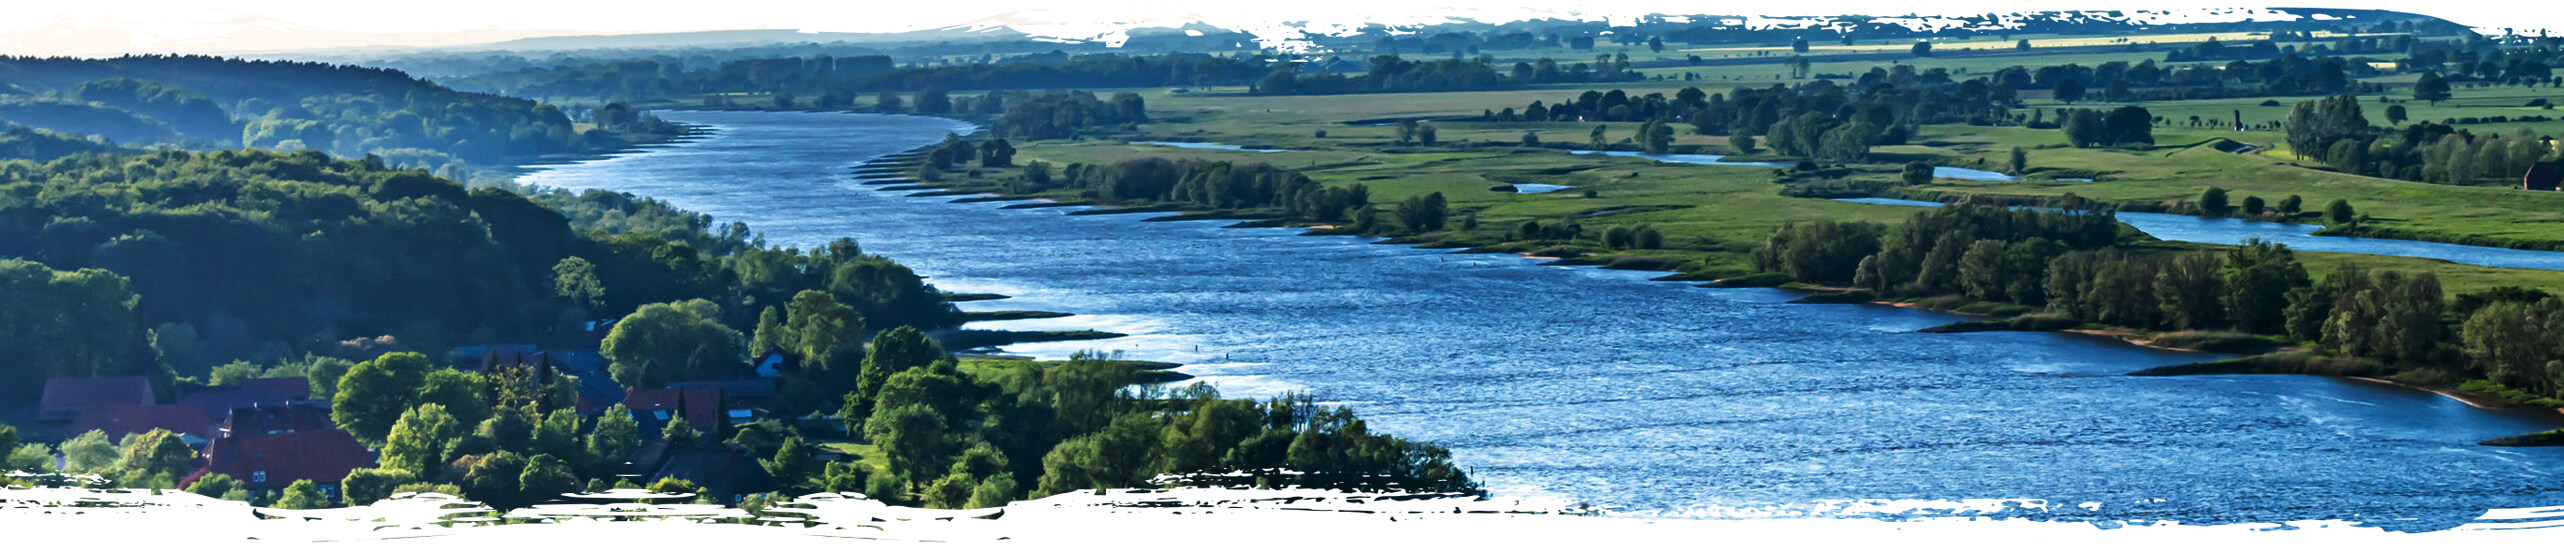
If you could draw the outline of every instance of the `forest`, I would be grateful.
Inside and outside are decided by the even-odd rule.
[[[129,309],[133,313],[64,317],[55,306],[6,307],[0,338],[27,344],[53,333],[76,333],[83,342],[45,359],[82,361],[46,370],[112,372],[161,371],[164,377],[203,377],[217,364],[241,359],[268,363],[309,352],[327,354],[343,341],[387,336],[405,348],[436,349],[461,344],[576,337],[574,326],[588,319],[614,318],[653,303],[705,299],[735,309],[710,320],[741,328],[753,325],[758,308],[815,288],[837,298],[883,326],[941,327],[955,321],[938,293],[907,269],[882,257],[863,255],[850,241],[807,251],[763,245],[736,224],[717,235],[706,232],[710,220],[622,194],[548,192],[536,199],[495,187],[473,188],[372,160],[338,161],[317,152],[250,151],[74,156],[43,163],[22,160],[0,163],[0,254],[41,262],[47,279],[105,277],[117,283],[50,283],[60,301]],[[41,378],[16,378],[10,399],[31,398]]]
[[[0,66],[0,120],[62,132],[94,135],[128,145],[157,145],[203,150],[230,148],[312,149],[347,158],[378,155],[394,166],[424,168],[448,178],[464,178],[467,168],[544,155],[612,150],[634,141],[667,138],[674,128],[625,124],[581,131],[562,109],[525,99],[456,91],[388,69],[303,62],[245,60],[200,56],[131,56],[106,59],[6,57]]]

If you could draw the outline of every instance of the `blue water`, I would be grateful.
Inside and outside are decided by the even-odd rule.
[[[2314,235],[2321,225],[2250,221],[2230,218],[2206,218],[2189,215],[2135,212],[2120,212],[2115,214],[2120,221],[2160,240],[2227,245],[2236,245],[2251,237],[2282,244],[2299,251],[2368,254],[2438,259],[2463,264],[2526,269],[2564,270],[2564,252],[2524,250],[2393,239],[2323,236]],[[1847,198],[1840,201],[1885,205],[1939,207],[1944,204],[1937,202],[1881,198]]]
[[[1552,192],[1569,189],[1574,187],[1566,185],[1543,184],[1533,183],[1517,183],[1512,185],[1516,189],[1515,192],[1525,194],[1535,194]]]
[[[1792,165],[1787,163],[1726,161],[1722,155],[1691,154],[1652,154],[1630,151],[1571,151],[1576,155],[1601,155],[1613,157],[1632,157],[1645,158],[1664,163],[1723,166],[1786,167]]]
[[[1791,163],[1726,161],[1722,155],[1692,154],[1653,154],[1631,151],[1571,151],[1577,155],[1593,155],[1597,154],[1614,157],[1630,157],[1645,158],[1665,163],[1723,166],[1790,167]],[[1937,166],[1933,168],[1935,178],[1987,181],[2018,181],[2016,177],[1997,172],[1944,166]]]
[[[1286,152],[1282,149],[1256,148],[1246,148],[1240,145],[1182,142],[1152,141],[1134,141],[1130,144],[1150,145],[1186,149],[1209,150],[1224,150],[1265,153]]]
[[[1793,294],[1771,289],[1710,289],[1646,280],[1655,273],[1548,266],[1512,255],[1458,254],[1280,229],[1225,229],[1222,222],[1143,222],[1140,215],[1066,216],[1060,209],[1016,209],[873,190],[844,175],[854,162],[937,140],[956,123],[928,118],[806,113],[666,112],[671,120],[716,126],[710,138],[633,155],[539,169],[523,180],[546,186],[627,190],[754,226],[773,242],[807,246],[844,235],[919,269],[945,290],[1008,293],[1015,299],[964,303],[971,310],[1034,309],[1077,313],[1066,318],[973,324],[988,328],[1103,329],[1134,334],[1117,340],[1015,345],[1009,351],[1050,357],[1091,348],[1180,363],[1233,396],[1299,391],[1358,408],[1376,429],[1444,443],[1499,495],[1560,497],[1640,513],[1717,516],[1739,511],[1804,509],[1825,500],[2033,498],[2052,502],[2047,518],[2232,522],[2340,518],[2419,528],[2455,526],[2490,508],[2564,504],[2564,450],[2479,448],[2477,440],[2561,426],[2555,415],[2480,411],[2435,395],[2356,381],[2300,376],[2126,377],[2120,373],[2215,356],[2144,349],[2094,337],[2043,333],[1921,334],[1914,330],[1957,319],[1950,315],[1866,305],[1790,305]]]

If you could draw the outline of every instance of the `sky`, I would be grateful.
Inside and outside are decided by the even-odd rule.
[[[972,0],[960,3],[887,0],[783,1],[736,0],[723,2],[647,0],[611,2],[549,2],[537,0],[454,0],[400,4],[330,0],[104,0],[22,2],[0,16],[0,55],[110,55],[124,53],[237,53],[381,46],[444,46],[486,43],[524,37],[752,29],[782,29],[841,32],[893,32],[989,22],[1030,24],[1068,30],[1137,23],[1154,26],[1194,19],[1227,28],[1248,29],[1295,21],[1324,23],[1415,22],[1457,16],[1493,22],[1543,17],[1625,18],[1646,14],[1795,15],[1947,15],[2052,10],[2124,10],[2263,6],[2226,1],[2168,0],[2143,1],[2001,0],[1920,3],[1911,1],[1845,0],[1821,2],[1727,2],[1632,0],[1588,3],[1522,0],[1387,2],[1376,0],[1299,0],[1288,2],[1190,1]],[[2413,11],[2479,27],[2564,28],[2564,7],[2544,0],[2403,2],[2375,0],[2292,0],[2277,5]]]

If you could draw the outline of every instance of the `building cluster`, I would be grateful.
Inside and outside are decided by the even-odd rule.
[[[309,480],[337,501],[339,483],[353,470],[377,466],[380,455],[334,424],[329,401],[314,398],[310,382],[302,377],[252,379],[228,386],[162,388],[145,376],[48,379],[38,404],[39,436],[60,440],[99,430],[112,442],[157,429],[175,434],[197,452],[196,470],[181,481],[181,487],[212,474],[229,475],[255,494],[274,495],[298,480]],[[716,442],[676,448],[658,435],[672,421],[683,421],[708,436],[765,418],[774,407],[776,388],[773,377],[723,381],[675,383],[663,388],[627,389],[611,380],[602,357],[592,350],[538,350],[532,345],[458,347],[452,355],[457,368],[471,372],[501,366],[536,366],[547,375],[564,374],[576,376],[577,410],[590,423],[617,404],[625,405],[638,425],[644,444],[617,467],[617,474],[640,485],[671,477],[691,481],[723,501],[779,488],[775,481],[743,450]]]

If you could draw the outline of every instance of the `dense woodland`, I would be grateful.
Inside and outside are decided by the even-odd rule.
[[[599,151],[620,147],[630,139],[658,138],[675,132],[671,126],[622,124],[582,132],[561,109],[524,99],[456,91],[388,69],[282,61],[255,61],[199,56],[131,56],[108,59],[0,57],[0,120],[64,132],[99,136],[119,143],[203,149],[239,148],[312,149],[343,157],[380,156],[392,166],[429,168],[442,177],[461,178],[470,164],[492,164],[539,155]],[[646,137],[626,132],[658,132]]]
[[[2087,323],[2185,335],[2178,338],[2215,338],[2202,333],[2237,333],[2306,346],[2319,355],[2345,361],[2335,372],[2377,371],[2423,382],[2454,385],[2469,379],[2486,379],[2497,384],[2476,387],[2489,392],[2519,391],[2523,399],[2564,398],[2564,369],[2551,359],[2564,353],[2564,332],[2537,330],[2557,320],[2557,300],[2544,291],[2514,287],[2456,296],[2454,307],[2432,273],[2344,270],[2316,280],[2286,246],[2257,241],[2222,251],[2163,252],[2125,246],[2111,212],[2070,195],[2046,208],[2008,208],[1982,203],[1964,203],[1917,213],[1900,225],[1831,221],[1793,223],[1778,230],[1754,255],[1758,267],[1809,283],[1854,288],[1884,299],[1960,298],[1966,301],[2015,305],[2075,325]],[[2348,217],[2348,206],[2335,203],[2328,214]]]
[[[745,329],[761,308],[805,290],[820,289],[871,317],[874,325],[944,326],[953,322],[939,295],[903,266],[859,251],[849,242],[806,251],[763,246],[738,226],[716,235],[703,230],[709,219],[667,211],[662,204],[611,193],[547,194],[542,202],[499,187],[470,189],[420,171],[389,168],[376,161],[336,161],[316,152],[231,151],[203,153],[169,151],[134,155],[82,155],[46,162],[0,162],[0,255],[38,261],[51,270],[106,269],[127,289],[65,300],[131,308],[134,314],[93,317],[101,325],[69,326],[53,307],[8,307],[11,341],[50,340],[34,334],[56,329],[90,340],[52,356],[103,356],[85,370],[104,372],[168,371],[169,376],[203,377],[213,365],[239,359],[271,361],[306,352],[328,353],[342,341],[388,336],[410,349],[573,337],[579,320],[616,317],[651,303],[705,299],[735,309],[711,320]],[[11,399],[30,398],[37,379],[21,378]],[[125,351],[148,340],[158,353]],[[564,295],[574,286],[591,293]],[[65,287],[101,291],[92,284]]]

